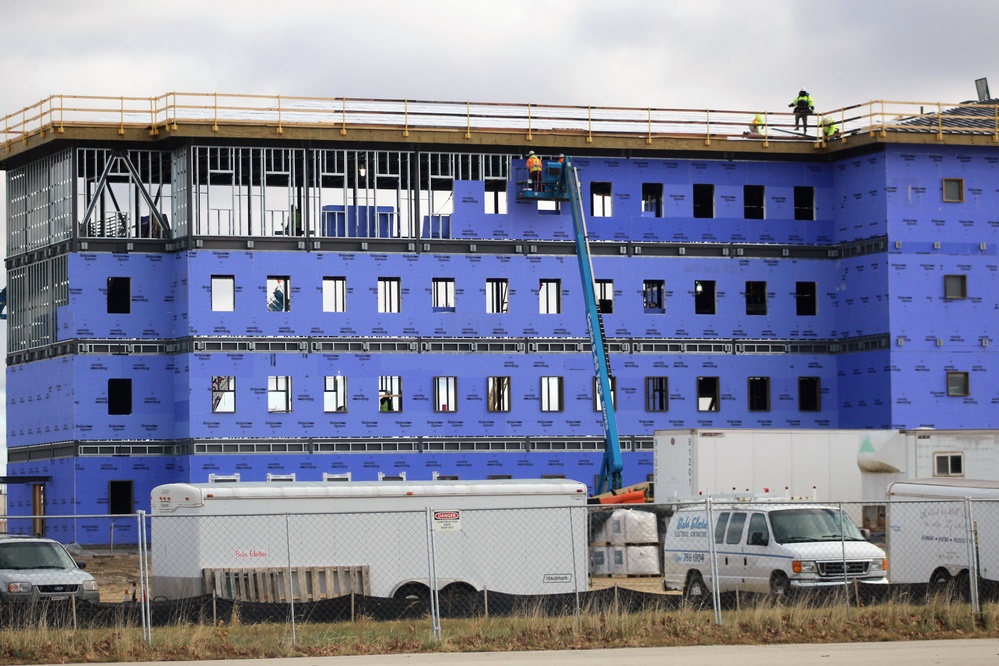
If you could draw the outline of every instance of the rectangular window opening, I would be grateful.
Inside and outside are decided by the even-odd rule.
[[[668,378],[664,376],[645,377],[645,411],[650,412],[664,412],[668,411],[669,400],[668,399]]]
[[[765,189],[763,185],[744,185],[744,219],[765,219]]]
[[[591,196],[591,217],[611,217],[612,213],[612,191],[610,182],[593,182],[590,184]]]
[[[748,377],[748,409],[752,412],[766,412],[770,411],[770,377]]]
[[[942,191],[943,201],[949,203],[960,203],[964,201],[964,179],[956,178],[944,178],[942,181]]]
[[[794,220],[815,220],[815,214],[814,187],[808,186],[794,186]]]
[[[401,376],[379,376],[379,412],[402,412],[402,401]]]
[[[113,480],[108,482],[108,515],[129,515],[135,513],[134,500],[134,490],[133,481],[129,480]]]
[[[457,376],[438,376],[434,378],[434,392],[435,400],[434,407],[436,412],[454,412],[457,408]]]
[[[268,299],[267,304],[268,310],[272,312],[290,312],[290,277],[286,276],[268,276],[266,284],[267,294]]]
[[[944,298],[951,300],[961,300],[967,298],[967,276],[962,274],[956,275],[944,275]]]
[[[340,375],[324,376],[324,412],[347,412],[347,377]]]
[[[599,381],[597,377],[593,377],[593,397],[594,395],[593,407],[594,411],[602,411],[603,407],[599,389]],[[611,375],[609,379],[611,394],[611,405],[613,409],[617,409],[616,400],[616,376]]]
[[[713,218],[715,214],[714,199],[714,184],[693,184],[693,218]]]
[[[401,312],[401,278],[379,277],[377,285],[378,313],[397,313]]]
[[[455,300],[455,278],[432,278],[432,311],[435,313],[452,313],[456,311]]]
[[[663,196],[664,186],[660,183],[642,183],[642,216],[659,218],[663,217]]]
[[[716,412],[720,411],[720,378],[716,376],[697,377],[697,408],[699,412]]]
[[[235,376],[212,376],[212,413],[235,413]]]
[[[132,379],[128,378],[116,378],[107,380],[108,404],[108,415],[130,415],[132,412]]]
[[[290,376],[268,376],[268,413],[290,413],[292,410],[292,382]]]
[[[797,316],[815,316],[817,313],[817,286],[815,282],[809,282],[797,281],[795,295],[796,303],[796,312]]]
[[[107,313],[116,314],[130,314],[131,308],[131,292],[130,285],[131,279],[128,277],[109,277],[107,280]]]
[[[487,378],[487,407],[489,412],[509,412],[511,407],[511,398],[510,394],[511,380],[510,376],[492,376]]]
[[[601,314],[612,314],[614,309],[614,285],[612,280],[595,280],[596,303],[598,310]]]
[[[746,314],[752,316],[758,316],[767,315],[767,283],[764,281],[747,281],[745,284],[745,292]]]
[[[970,394],[969,377],[969,372],[951,371],[947,373],[947,395],[958,397],[968,396]]]
[[[509,289],[508,280],[504,278],[490,278],[486,280],[486,312],[492,314],[505,314],[509,313]]]
[[[703,280],[696,280],[694,286],[695,308],[695,314],[702,315],[714,315],[716,312],[716,285],[715,281]]]
[[[211,307],[212,311],[234,311],[235,287],[235,278],[231,275],[211,275]]]
[[[508,213],[507,181],[498,179],[489,179],[484,182],[484,189],[485,193],[484,200],[484,210],[485,214],[497,214],[502,215]]]
[[[645,313],[661,314],[665,313],[665,282],[662,280],[645,280],[643,283],[643,304]]]
[[[541,412],[561,412],[564,408],[563,385],[563,377],[559,376],[541,376]]]
[[[941,477],[960,477],[964,476],[963,467],[963,454],[959,452],[953,453],[934,453],[934,476]]]
[[[542,279],[539,284],[539,312],[542,314],[558,314],[561,312],[560,299],[560,280],[556,279]]]
[[[821,409],[821,385],[819,377],[798,377],[799,411],[804,412],[819,412]]]
[[[347,288],[345,276],[329,276],[323,278],[322,292],[323,306],[323,312],[346,312],[346,306]]]

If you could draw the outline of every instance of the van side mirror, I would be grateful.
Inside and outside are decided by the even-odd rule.
[[[750,536],[750,545],[759,546],[764,546],[768,545],[768,540],[762,532],[752,532]]]
[[[861,535],[866,541],[870,541],[871,539],[871,532],[869,529],[865,528],[861,528],[860,531]]]

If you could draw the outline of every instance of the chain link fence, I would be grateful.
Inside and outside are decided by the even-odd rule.
[[[982,500],[896,501],[880,504],[713,500],[665,505],[549,507],[302,514],[116,516],[112,533],[122,534],[116,543],[97,546],[62,545],[30,536],[36,528],[73,523],[75,517],[9,518],[8,535],[0,535],[0,626],[139,627],[150,640],[155,628],[180,624],[279,623],[290,625],[293,638],[298,623],[333,623],[430,617],[434,634],[441,636],[443,619],[518,616],[580,616],[587,613],[713,612],[715,622],[724,623],[726,613],[758,605],[857,606],[896,602],[922,604],[931,599],[964,606],[975,613],[999,596],[999,502]],[[65,556],[87,566],[82,572],[58,558]]]

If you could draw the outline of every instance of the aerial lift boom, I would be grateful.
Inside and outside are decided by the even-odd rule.
[[[565,201],[569,202],[574,232],[575,248],[582,286],[595,373],[598,398],[601,406],[605,443],[605,449],[595,495],[621,488],[623,463],[612,395],[611,374],[602,321],[597,303],[592,265],[577,171],[572,165],[570,158],[566,157],[563,162],[544,162],[539,188],[535,189],[528,180],[526,187],[518,183],[518,198],[532,200]]]

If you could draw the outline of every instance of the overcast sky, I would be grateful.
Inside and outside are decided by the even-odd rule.
[[[784,111],[801,86],[808,87],[819,112],[874,100],[958,102],[976,98],[974,79],[991,76],[999,97],[999,52],[994,46],[999,7],[995,0],[754,0],[239,0],[6,0],[0,4],[0,117],[53,95],[157,96],[170,91],[268,94],[272,95],[763,111]],[[6,199],[0,181],[0,203]]]

